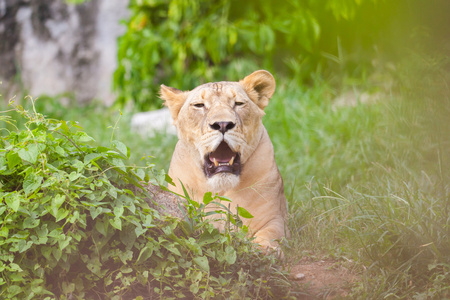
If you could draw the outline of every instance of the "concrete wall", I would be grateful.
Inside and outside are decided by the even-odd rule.
[[[66,93],[72,93],[77,101],[81,103],[88,102],[95,98],[100,100],[106,104],[110,104],[114,99],[112,92],[112,76],[116,67],[117,37],[124,33],[125,27],[119,23],[121,19],[125,19],[128,15],[127,6],[129,0],[89,0],[77,5],[69,4],[63,0],[0,0],[0,82],[0,92],[4,98],[9,98],[22,89],[26,90],[29,95],[36,97],[43,94],[53,96],[60,95]]]

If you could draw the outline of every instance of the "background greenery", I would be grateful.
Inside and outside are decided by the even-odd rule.
[[[329,67],[335,70],[344,69],[356,77],[366,76],[372,68],[372,60],[378,44],[389,49],[391,38],[390,30],[394,28],[395,13],[399,11],[402,2],[393,4],[387,1],[367,0],[274,1],[270,0],[257,1],[199,0],[165,0],[151,1],[132,0],[130,6],[132,15],[127,24],[127,33],[119,40],[119,66],[115,75],[115,86],[118,91],[118,103],[134,102],[140,109],[159,107],[160,103],[155,100],[160,82],[183,89],[188,89],[216,78],[236,80],[260,67],[296,78],[299,82],[311,81],[311,73],[319,71],[329,73]]]
[[[287,1],[279,2],[267,1],[144,1],[131,2],[132,13],[127,32],[120,40],[119,67],[115,75],[116,87],[119,93],[118,104],[134,104],[134,109],[161,106],[156,94],[161,83],[184,89],[191,89],[201,82],[226,79],[237,80],[258,68],[268,68],[277,78],[277,90],[266,111],[264,122],[274,144],[278,165],[283,176],[290,209],[290,227],[293,237],[284,246],[288,269],[302,258],[315,260],[330,259],[351,269],[358,278],[349,291],[352,298],[373,298],[444,299],[450,297],[450,218],[450,136],[450,74],[448,1]],[[36,109],[54,118],[78,121],[99,145],[110,147],[111,131],[121,114],[115,109],[106,109],[95,103],[83,108],[62,106],[57,99],[41,98],[36,101]],[[114,132],[114,138],[123,141],[130,149],[130,164],[145,166],[142,156],[150,156],[155,170],[167,169],[176,137],[158,134],[153,137],[142,137],[129,129],[131,114],[125,111]],[[347,104],[339,107],[335,97],[346,94]],[[364,93],[374,96],[372,103],[363,103]],[[243,249],[235,246],[237,257],[246,257]],[[247,266],[255,281],[262,275]],[[347,90],[356,95],[356,102],[351,103]],[[250,265],[259,261],[258,255],[249,258]],[[291,287],[291,296],[301,295]],[[272,268],[273,278],[280,278]],[[1,273],[5,280],[11,273]],[[193,293],[197,297],[208,296]]]

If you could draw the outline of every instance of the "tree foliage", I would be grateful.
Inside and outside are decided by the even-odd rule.
[[[270,0],[257,1],[195,0],[131,0],[130,8],[132,13],[127,25],[127,31],[119,42],[119,66],[115,74],[115,87],[119,92],[118,102],[122,104],[132,100],[140,109],[158,106],[157,95],[158,87],[162,83],[185,89],[190,89],[201,83],[219,78],[235,80],[259,68],[286,70],[299,74],[317,67],[320,61],[327,60],[340,61],[338,47],[350,49],[358,42],[374,39],[381,25],[363,30],[354,27],[352,38],[341,41],[339,37],[346,34],[348,24],[356,24],[355,15],[366,13],[375,7],[375,0],[323,0],[319,1],[305,0],[274,1]],[[359,19],[360,25],[368,25]]]

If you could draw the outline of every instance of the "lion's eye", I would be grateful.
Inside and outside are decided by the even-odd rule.
[[[196,103],[192,105],[195,107],[198,108],[203,108],[205,106],[204,103]]]
[[[235,101],[235,106],[241,106],[245,104],[246,103],[237,101],[236,103]]]

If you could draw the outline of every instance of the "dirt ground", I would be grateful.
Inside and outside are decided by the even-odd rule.
[[[336,299],[345,298],[348,294],[353,283],[357,281],[358,277],[352,268],[350,263],[345,263],[329,260],[312,261],[312,259],[304,258],[293,267],[290,272],[291,279],[299,284],[303,295],[299,295],[298,299]]]

